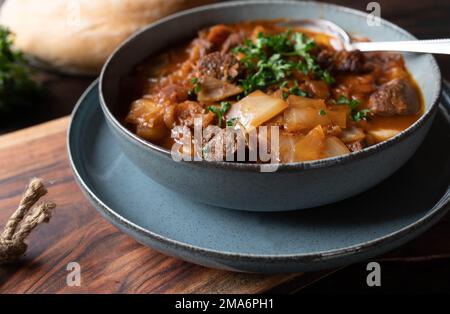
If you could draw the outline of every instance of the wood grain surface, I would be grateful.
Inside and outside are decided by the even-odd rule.
[[[56,211],[50,223],[39,227],[29,240],[29,250],[21,262],[16,265],[0,268],[0,293],[257,293],[266,291],[295,280],[297,289],[306,285],[333,271],[311,273],[306,276],[302,274],[275,275],[271,276],[235,273],[205,268],[168,257],[141,245],[106,222],[85,199],[75,182],[69,167],[66,150],[66,130],[69,118],[62,118],[47,123],[12,133],[0,137],[0,227],[2,228],[17,205],[29,179],[36,176],[45,178],[49,192],[46,197],[57,203]],[[71,262],[78,262],[81,266],[82,281],[80,287],[70,287],[66,285],[67,265]]]
[[[74,181],[68,162],[66,150],[66,132],[69,118],[65,117],[37,126],[0,136],[0,228],[2,228],[18,203],[29,179],[36,176],[45,178],[49,192],[46,197],[58,205],[50,223],[39,227],[29,238],[29,250],[24,258],[15,265],[0,267],[0,293],[250,293],[273,292],[296,292],[335,272],[331,270],[306,274],[266,275],[236,273],[205,268],[171,258],[139,244],[128,236],[120,232],[101,217],[87,201]],[[446,215],[437,225],[414,241],[384,256],[374,259],[381,263],[403,265],[450,260],[450,215]],[[82,283],[80,287],[70,287],[66,285],[67,265],[71,262],[78,262],[81,266]],[[365,269],[360,269],[359,274],[361,282],[365,282]]]

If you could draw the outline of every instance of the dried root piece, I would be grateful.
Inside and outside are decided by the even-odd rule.
[[[48,201],[40,204],[35,207],[30,214],[28,214],[30,210],[47,191],[41,179],[37,178],[33,178],[28,185],[17,210],[13,214],[8,221],[0,237],[0,265],[10,263],[19,259],[27,250],[27,245],[24,241],[28,236],[39,224],[49,221],[53,210],[57,205]]]

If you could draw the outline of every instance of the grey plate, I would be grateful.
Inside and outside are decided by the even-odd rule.
[[[68,135],[68,148],[74,174],[82,190],[99,212],[114,225],[140,242],[166,254],[199,264],[211,267],[249,272],[284,272],[317,270],[351,263],[372,257],[401,245],[424,231],[446,213],[450,196],[450,157],[449,142],[450,128],[448,95],[444,95],[445,105],[441,105],[432,129],[421,147],[410,161],[386,181],[365,193],[348,200],[315,209],[280,213],[263,213],[235,211],[192,202],[159,185],[143,174],[128,160],[117,145],[106,124],[99,105],[97,83],[94,83],[81,99],[74,112]]]

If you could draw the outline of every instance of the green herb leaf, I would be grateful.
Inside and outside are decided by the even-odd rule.
[[[193,93],[198,94],[201,90],[201,85],[199,79],[197,77],[193,77],[192,79],[191,77],[191,83],[194,84]]]
[[[338,99],[336,103],[342,105],[347,105],[349,106],[351,110],[350,114],[352,118],[355,122],[359,122],[361,120],[367,120],[368,116],[370,113],[370,109],[365,109],[358,111],[357,108],[360,104],[360,101],[356,99],[351,99],[351,100],[346,97],[342,95],[341,95]]]
[[[367,122],[368,116],[370,113],[370,109],[363,109],[363,110],[352,113],[352,118],[355,122],[359,122],[361,120],[366,120]]]
[[[222,122],[225,115],[228,110],[230,109],[231,105],[229,102],[224,101],[220,103],[220,107],[216,106],[210,106],[209,105],[208,110],[216,114],[218,121],[218,126],[221,127],[222,127]]]
[[[348,99],[346,96],[342,95],[338,98],[337,103],[337,104],[348,105],[352,111],[353,110],[355,109],[359,106],[360,102],[359,100],[355,99]]]
[[[310,96],[306,92],[302,91],[298,85],[298,82],[296,81],[294,81],[294,86],[289,89],[289,91],[290,93],[298,96],[306,97]]]
[[[236,122],[237,124],[238,118],[236,117],[234,118],[230,118],[232,119],[227,120],[227,126],[231,127],[235,126]]]
[[[27,107],[37,102],[42,96],[42,90],[40,86],[31,79],[31,72],[26,61],[21,52],[13,50],[13,36],[7,28],[0,26],[0,113],[12,112],[16,107]]]
[[[294,71],[299,71],[307,75],[313,75],[322,79],[331,85],[334,81],[329,72],[322,70],[311,53],[311,51],[315,46],[315,42],[303,33],[288,31],[283,33],[267,35],[260,33],[254,43],[250,40],[246,40],[243,45],[238,46],[231,51],[236,54],[242,54],[239,61],[246,67],[248,75],[239,81],[244,90],[244,96],[257,89],[264,90],[275,84],[282,84],[282,87],[287,86],[286,78],[292,77]]]
[[[321,116],[325,116],[326,115],[326,111],[323,109],[322,108],[319,112],[320,117]]]
[[[326,82],[329,85],[331,85],[335,83],[335,81],[333,77],[331,75],[326,69],[325,71],[323,71],[321,76],[322,80]]]

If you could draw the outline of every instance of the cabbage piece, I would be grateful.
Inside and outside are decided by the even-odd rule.
[[[389,139],[395,136],[401,132],[403,130],[395,129],[381,128],[379,129],[373,129],[368,131],[368,134],[372,136],[373,139],[377,142],[381,142]]]
[[[239,102],[234,103],[226,116],[227,120],[235,119],[239,121],[239,125],[243,125],[247,132],[259,126],[277,115],[288,107],[287,103],[281,99],[276,97],[270,96],[258,90],[241,99]]]
[[[302,109],[310,107],[314,108],[318,110],[322,109],[326,109],[326,105],[324,100],[322,99],[316,99],[305,97],[293,95],[289,95],[288,99],[287,100],[290,107],[293,107],[298,109]]]
[[[339,139],[339,138],[332,136],[325,138],[324,157],[327,158],[342,155],[344,155],[350,153],[350,151],[346,145]]]
[[[359,141],[364,139],[366,136],[363,130],[360,128],[353,126],[352,126],[348,128],[344,130],[343,130],[339,137],[344,143],[351,143]]]
[[[284,163],[288,163],[295,162],[296,160],[295,155],[296,145],[298,141],[304,137],[304,135],[295,135],[283,133],[279,135],[279,156],[280,162]]]
[[[324,125],[329,124],[329,118],[325,116],[320,115],[320,110],[309,107],[309,108],[300,109],[292,108],[288,108],[284,113],[285,127],[288,132],[294,132],[304,130],[311,129],[318,125]]]
[[[328,108],[327,107],[323,99],[314,99],[293,95],[288,96],[288,102],[290,106],[284,113],[285,125],[287,131],[292,132],[311,129],[318,125],[323,125],[334,124],[340,126],[341,128],[345,128],[347,123],[348,109],[346,106],[335,106]]]
[[[144,98],[136,100],[132,103],[130,111],[126,117],[125,121],[132,124],[138,124],[143,123],[152,124],[153,120],[158,118],[158,116],[162,115],[164,111],[162,106],[149,99]]]
[[[148,126],[144,124],[141,124],[136,127],[136,134],[141,137],[147,140],[152,141],[159,141],[166,137],[169,133],[169,131],[164,123],[162,118],[158,118],[160,119],[155,120],[152,126]]]
[[[351,152],[346,145],[338,138],[334,136],[326,137],[322,127],[319,125],[310,131],[306,136],[302,135],[280,134],[280,155],[279,153],[280,161],[286,163],[300,161],[317,160],[323,158],[327,158],[347,154]]]
[[[297,142],[295,146],[295,161],[300,161],[317,160],[325,157],[325,134],[322,127],[319,125],[313,129],[304,137]]]
[[[214,78],[210,77],[203,77],[201,80],[201,88],[197,95],[198,101],[205,102],[214,102],[221,101],[231,96],[239,94],[243,92],[242,88],[233,84]]]
[[[164,109],[162,105],[156,103],[149,99],[143,98],[133,102],[130,111],[127,116],[125,120],[128,123],[136,125],[136,131],[137,135],[141,137],[150,141],[158,141],[165,137],[168,133],[168,129],[164,122]]]
[[[337,125],[343,129],[347,128],[347,118],[349,114],[349,107],[347,106],[330,106],[326,112],[326,114],[329,118],[331,123]]]

